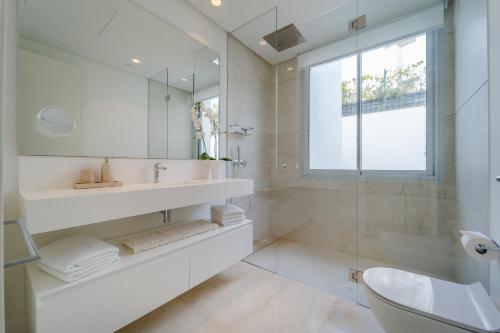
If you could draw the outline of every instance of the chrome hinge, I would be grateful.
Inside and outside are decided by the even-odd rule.
[[[349,279],[352,283],[353,282],[361,284],[362,282],[363,272],[352,268],[350,268],[349,273]]]
[[[348,31],[351,33],[358,31],[366,27],[366,15],[362,15],[350,21],[349,20]]]
[[[171,98],[170,94],[166,94],[168,95],[165,95],[165,102],[169,102],[171,99]]]

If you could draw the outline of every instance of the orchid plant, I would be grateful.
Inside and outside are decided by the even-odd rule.
[[[195,137],[197,140],[201,140],[203,147],[204,152],[199,155],[199,159],[214,160],[217,158],[211,157],[208,153],[208,151],[205,140],[205,132],[203,128],[203,116],[209,120],[210,128],[210,137],[215,137],[215,149],[217,149],[217,138],[219,131],[218,115],[213,109],[209,108],[205,108],[202,102],[196,102],[193,106],[191,110],[191,120],[192,120],[195,132]],[[217,151],[214,152],[217,154]]]

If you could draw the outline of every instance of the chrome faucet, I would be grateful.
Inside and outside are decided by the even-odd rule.
[[[158,183],[159,181],[159,170],[167,170],[167,167],[163,166],[159,163],[154,163],[154,183]]]
[[[236,168],[245,167],[247,166],[247,161],[240,158],[240,148],[238,145],[237,150],[237,159],[232,161],[233,164]]]

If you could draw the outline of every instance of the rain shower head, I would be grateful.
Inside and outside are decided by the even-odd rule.
[[[275,32],[271,32],[262,38],[277,51],[280,52],[305,42],[305,38],[303,36],[293,23],[280,29]]]

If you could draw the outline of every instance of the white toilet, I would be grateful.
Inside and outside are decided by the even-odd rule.
[[[480,283],[468,285],[463,285],[391,268],[377,268],[367,269],[363,274],[363,279],[368,301],[374,314],[387,333],[443,333],[476,332],[500,332],[500,315],[492,301]]]

